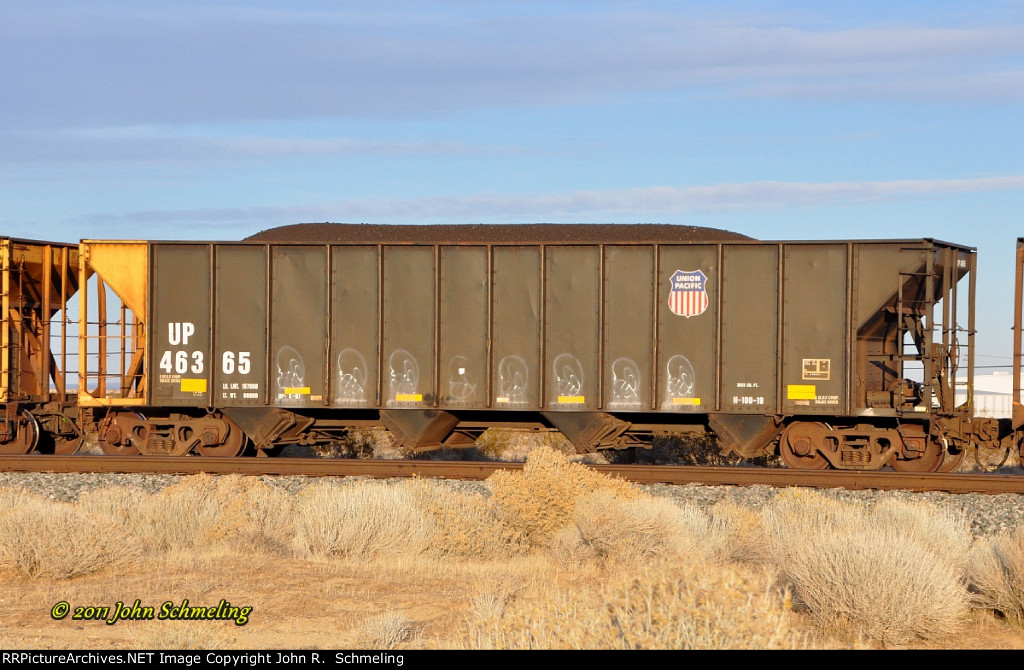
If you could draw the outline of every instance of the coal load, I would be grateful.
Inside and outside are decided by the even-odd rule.
[[[745,235],[715,228],[684,225],[658,224],[513,224],[407,225],[319,223],[304,223],[271,228],[246,238],[247,241],[274,242],[365,243],[372,244],[402,242],[454,243],[631,243],[679,243],[710,242],[753,239]]]

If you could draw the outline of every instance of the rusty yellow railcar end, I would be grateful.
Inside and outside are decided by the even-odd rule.
[[[148,399],[145,371],[146,336],[145,329],[148,305],[149,275],[148,267],[149,243],[144,241],[124,241],[82,240],[79,247],[80,304],[79,317],[79,357],[81,361],[78,393],[80,407],[140,406],[146,404]]]

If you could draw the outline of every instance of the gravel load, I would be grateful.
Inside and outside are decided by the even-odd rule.
[[[971,532],[977,537],[1013,531],[1024,517],[1024,496],[1015,494],[951,494],[939,492],[923,492],[831,489],[820,489],[819,493],[847,502],[855,502],[868,506],[884,499],[894,499],[918,503],[924,502],[960,515],[970,524]],[[22,487],[57,501],[73,501],[84,491],[101,487],[130,486],[153,493],[180,480],[180,475],[86,473],[0,473],[0,487]],[[643,487],[652,494],[670,498],[679,504],[691,504],[707,511],[720,502],[728,502],[757,510],[771,501],[782,489],[765,486],[710,486],[691,484],[682,486],[654,485]],[[316,477],[263,475],[258,479],[294,494],[316,481]],[[464,492],[489,493],[483,482],[444,480],[445,484]],[[333,478],[342,482],[353,482],[362,479],[358,477]]]
[[[685,225],[659,224],[520,224],[408,225],[319,223],[305,223],[272,228],[248,237],[245,241],[279,242],[398,243],[421,242],[433,243],[500,242],[545,243],[576,242],[607,242],[684,243],[741,240],[751,240],[748,236],[720,229]]]

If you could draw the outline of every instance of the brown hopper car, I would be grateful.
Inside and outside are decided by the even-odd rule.
[[[622,225],[617,236],[588,232],[567,238],[537,233],[532,240],[469,232],[461,236],[286,242],[267,239],[236,242],[83,241],[77,246],[5,240],[4,280],[6,419],[0,450],[22,453],[43,446],[63,453],[77,448],[81,431],[95,430],[106,453],[235,455],[336,439],[351,427],[384,425],[410,450],[469,445],[489,426],[556,427],[581,451],[644,447],[657,435],[715,433],[720,448],[749,458],[777,451],[789,467],[931,471],[954,468],[971,445],[1018,447],[1020,422],[973,417],[975,250],[932,239],[764,242],[737,238],[708,240],[629,235]],[[65,383],[68,349],[77,350],[77,394]],[[53,327],[51,316],[77,310],[77,328],[66,332],[66,315]]]

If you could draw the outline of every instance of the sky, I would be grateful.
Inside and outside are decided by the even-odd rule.
[[[670,223],[724,228],[764,240],[932,238],[978,247],[978,367],[1010,363],[1014,248],[1024,222],[1024,0],[767,2],[391,0],[327,1],[3,0],[0,4],[0,235],[59,241],[98,238],[235,240],[278,225],[316,221],[387,223]]]

